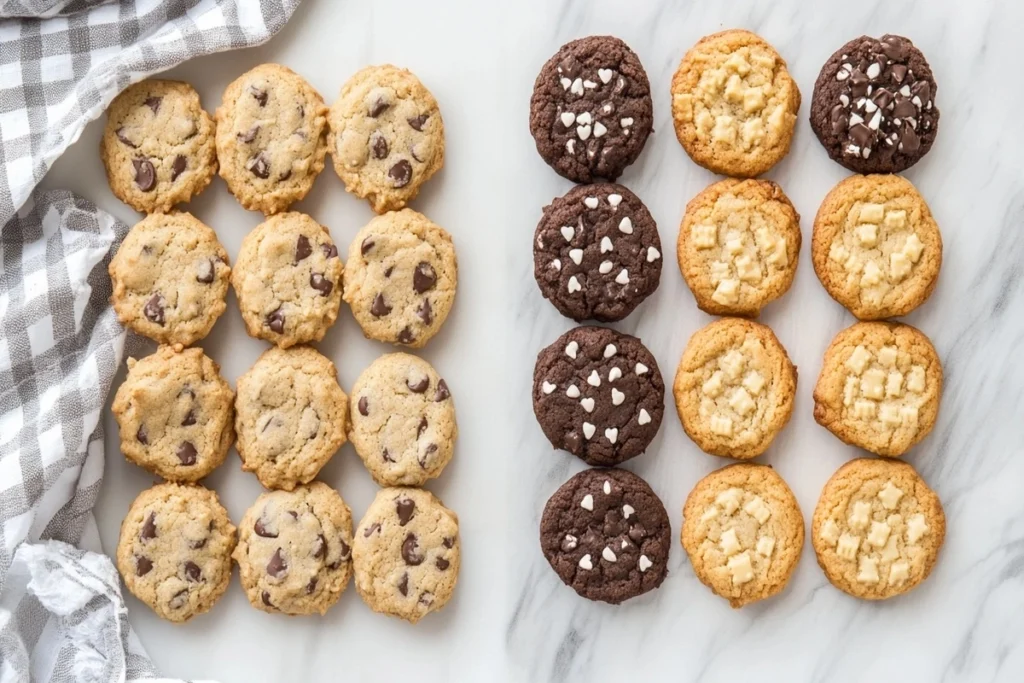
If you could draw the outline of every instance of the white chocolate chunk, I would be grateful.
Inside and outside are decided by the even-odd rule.
[[[712,398],[715,398],[721,394],[724,387],[723,374],[721,371],[715,371],[712,375],[702,386],[702,393]]]
[[[889,581],[889,585],[899,585],[906,581],[909,576],[909,563],[903,561],[893,563],[890,568]]]
[[[854,560],[860,545],[860,541],[859,537],[844,533],[838,540],[836,548],[836,554],[841,558],[848,560]]]
[[[771,510],[759,496],[754,496],[744,507],[745,511],[752,516],[762,525],[771,517]]]
[[[854,504],[848,520],[849,525],[852,529],[859,530],[863,530],[867,528],[870,521],[871,507],[870,503],[863,501],[857,501]]]
[[[890,534],[888,541],[880,554],[880,558],[882,562],[891,562],[899,557],[899,552],[897,546],[897,535]]]
[[[856,418],[866,420],[872,419],[876,416],[877,405],[875,402],[868,400],[857,400],[854,404],[853,413]]]
[[[691,231],[691,235],[694,245],[697,249],[706,249],[715,247],[717,244],[717,229],[714,225],[706,224],[698,224],[693,227]]]
[[[903,229],[906,224],[906,212],[903,210],[893,210],[886,212],[884,222],[886,226],[892,229],[897,230]]]
[[[887,541],[891,531],[889,525],[884,522],[872,522],[870,531],[867,537],[868,543],[877,547],[883,547]]]
[[[746,551],[730,558],[727,563],[727,569],[731,572],[734,585],[742,585],[754,579],[754,573],[749,555]]]
[[[860,207],[859,219],[861,222],[876,223],[874,224],[881,223],[884,217],[884,205],[873,203],[865,203]]]
[[[919,393],[923,392],[925,388],[925,371],[923,367],[915,365],[916,366],[912,366],[907,378],[906,387],[908,391]]]
[[[916,233],[912,233],[907,239],[901,252],[906,255],[913,263],[917,263],[920,258],[924,248],[923,244],[918,238]]]
[[[714,503],[723,509],[729,515],[733,514],[740,506],[742,499],[742,490],[738,488],[733,487],[717,495]]]
[[[773,551],[775,543],[775,538],[768,536],[764,536],[758,540],[756,547],[757,552],[764,557],[770,557]]]
[[[898,356],[898,349],[894,346],[883,346],[879,351],[877,357],[878,363],[884,367],[892,367],[896,363]]]
[[[701,518],[701,522],[706,522],[717,517],[719,514],[719,509],[716,505],[712,505],[706,509]]]
[[[729,400],[729,404],[740,416],[745,416],[755,409],[756,405],[744,388],[740,387],[733,394]]]
[[[819,534],[821,539],[830,544],[836,544],[839,539],[839,528],[833,519],[828,519],[821,527]]]
[[[878,226],[875,224],[865,223],[858,226],[855,230],[855,234],[861,246],[868,248],[874,247],[877,243],[877,232]]]
[[[749,372],[743,380],[743,385],[749,393],[755,396],[760,394],[765,384],[765,381],[763,377],[758,371],[754,370]]]
[[[853,371],[855,374],[860,375],[864,370],[871,358],[871,354],[863,345],[858,345],[851,354],[850,358],[846,362],[846,367]]]
[[[906,278],[910,274],[912,267],[911,262],[907,256],[899,252],[895,252],[890,255],[890,280],[896,284]]]
[[[878,567],[878,563],[877,559],[862,555],[859,560],[858,573],[856,577],[857,581],[861,583],[877,583],[879,580]]]
[[[860,388],[862,395],[868,398],[878,400],[882,399],[884,395],[884,386],[886,379],[886,373],[882,370],[877,368],[873,368],[866,371],[861,377],[861,381]]]
[[[918,542],[929,529],[923,514],[917,513],[908,518],[906,531],[907,541],[910,545]]]
[[[875,261],[872,260],[865,263],[861,280],[861,287],[869,287],[877,285],[881,282],[882,271],[881,270]]]
[[[887,481],[885,485],[879,492],[877,496],[882,503],[883,507],[888,510],[894,510],[903,496],[903,491],[896,486],[892,481]]]
[[[900,408],[900,416],[902,424],[910,426],[916,426],[919,415],[918,408],[915,406],[904,406]]]
[[[731,380],[736,380],[740,376],[744,369],[745,365],[745,358],[737,349],[733,349],[719,359],[719,366]]]
[[[742,547],[738,539],[735,528],[730,528],[721,535],[719,544],[723,553],[728,557],[733,555],[741,551]]]

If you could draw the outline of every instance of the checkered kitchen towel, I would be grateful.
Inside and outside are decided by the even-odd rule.
[[[106,264],[128,227],[69,192],[32,192],[56,159],[127,85],[198,55],[263,43],[285,24],[300,0],[0,0],[0,435],[0,437],[0,683],[88,681],[97,683],[158,680],[153,666],[128,627],[116,572],[108,557],[73,546],[99,549],[93,512],[103,473],[101,414],[113,376],[124,355],[126,336],[108,304],[110,287]]]

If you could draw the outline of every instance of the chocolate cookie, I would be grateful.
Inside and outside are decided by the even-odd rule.
[[[939,114],[934,102],[937,87],[928,63],[922,53],[905,37],[886,34],[880,39],[863,36],[847,43],[833,54],[822,68],[814,88],[810,116],[812,128],[831,158],[850,170],[859,173],[898,173],[912,166],[929,151],[937,134]]]
[[[564,315],[579,321],[592,318],[604,322],[618,321],[630,314],[643,300],[658,288],[662,266],[661,243],[654,219],[639,198],[625,187],[612,183],[576,187],[547,206],[536,230],[534,245],[534,274],[543,295]]]
[[[670,523],[664,505],[644,480],[628,471],[617,469],[590,469],[577,474],[558,489],[546,504],[540,524],[540,540],[543,553],[559,577],[584,598],[617,604],[659,587],[666,577],[671,539]]]
[[[598,179],[614,180],[638,158],[652,129],[653,108],[648,77],[636,54],[620,39],[610,36],[590,36],[567,43],[544,65],[536,80],[530,106],[530,129],[541,157],[560,175],[578,183],[590,183]]]
[[[638,338],[601,327],[582,326],[569,331],[539,353],[534,371],[533,400],[535,414],[546,436],[555,447],[566,450],[592,465],[612,466],[641,454],[654,438],[660,426],[664,410],[664,383],[656,360]]]

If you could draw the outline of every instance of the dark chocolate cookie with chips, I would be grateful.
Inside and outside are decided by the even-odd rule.
[[[566,450],[592,465],[613,466],[643,453],[658,431],[664,413],[664,383],[655,359],[638,338],[601,327],[582,326],[569,331],[539,353],[534,371],[533,400],[535,414],[546,436],[555,447]]]
[[[636,54],[620,39],[610,36],[590,36],[567,43],[544,65],[535,82],[530,109],[530,128],[540,155],[560,175],[579,183],[589,183],[599,179],[614,180],[638,158],[652,129],[653,108],[648,77]]]
[[[655,221],[646,207],[636,195],[621,185],[607,183],[577,187],[545,207],[543,216],[537,227],[534,242],[534,274],[542,293],[562,314],[575,320],[594,319],[604,322],[618,321],[627,316],[659,286],[662,264],[660,239]]]
[[[577,474],[558,489],[546,504],[540,524],[540,538],[543,553],[559,577],[580,595],[588,599],[617,604],[659,587],[666,577],[672,529],[664,505],[644,480],[628,471],[617,469],[590,469]]]
[[[831,158],[852,171],[863,174],[900,172],[914,165],[930,150],[938,130],[939,111],[935,105],[936,84],[928,63],[922,53],[905,37],[887,34],[880,39],[863,36],[847,43],[832,55],[822,68],[815,85],[810,114],[812,128]]]

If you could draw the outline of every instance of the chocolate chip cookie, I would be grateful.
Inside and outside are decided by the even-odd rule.
[[[938,130],[939,111],[935,105],[936,84],[928,62],[918,48],[906,37],[886,34],[880,39],[862,36],[845,44],[827,60],[816,81],[811,104],[810,121],[813,130],[831,158],[855,173],[899,173],[916,163],[930,150]]]
[[[653,110],[648,77],[636,54],[621,40],[612,36],[590,36],[567,43],[546,62],[536,80],[530,106],[530,129],[541,157],[559,174],[578,183],[592,183],[599,179],[613,181],[638,158],[652,130]]]
[[[563,484],[548,500],[541,519],[540,536],[542,551],[559,578],[584,598],[616,604],[658,588],[666,577],[671,540],[671,530],[667,513],[661,501],[645,481],[631,472],[615,468],[584,470]]]
[[[656,360],[638,338],[607,328],[584,326],[569,331],[539,353],[534,371],[533,398],[534,411],[543,431],[555,448],[566,450],[592,465],[611,466],[642,454],[658,432],[664,413],[664,383]]]
[[[239,566],[242,585],[251,604],[262,611],[295,615],[318,613],[322,615],[335,603],[347,586],[351,573],[352,520],[350,510],[338,493],[324,483],[314,481],[289,492],[275,491],[263,493],[244,515],[239,528],[239,541],[233,555]]]
[[[111,301],[120,322],[137,333],[161,343],[187,345],[205,337],[226,308],[225,302],[231,270],[227,254],[213,230],[189,214],[181,213],[149,215],[130,230],[108,266],[113,288]]]
[[[460,567],[460,542],[457,516],[428,491],[414,488],[397,487],[380,490],[359,524],[354,536],[353,557],[356,587],[364,602],[375,611],[398,617],[414,623],[429,613],[443,608],[453,594]]]
[[[350,306],[366,337],[419,349],[438,331],[448,315],[454,300],[457,282],[457,264],[454,246],[449,233],[410,208],[376,217],[357,234],[350,247],[344,275],[344,299]]]
[[[216,112],[216,144],[221,176],[243,207],[269,214],[277,213],[306,196],[324,165],[327,148],[327,109],[321,96],[301,76],[279,64],[263,64],[245,73],[229,85]]]
[[[130,86],[114,99],[109,108],[107,121],[101,143],[101,156],[112,191],[118,198],[138,211],[146,213],[167,212],[176,204],[187,202],[207,187],[218,168],[214,138],[214,122],[201,105],[198,93],[188,84],[176,81],[149,79]]]
[[[244,237],[231,279],[249,335],[266,340],[285,348],[301,343],[321,340],[328,329],[336,320],[341,301],[343,263],[327,229],[304,213],[288,212],[270,217]]]
[[[390,65],[365,67],[349,79],[342,88],[338,99],[331,108],[329,118],[331,133],[330,147],[335,170],[346,186],[347,191],[359,197],[368,199],[374,211],[378,213],[401,209],[418,194],[421,186],[443,166],[445,148],[443,121],[435,98],[416,76],[407,70]]]
[[[627,316],[659,286],[662,263],[661,244],[655,221],[646,207],[636,195],[621,185],[603,183],[576,187],[546,207],[536,230],[534,242],[534,274],[543,295],[564,315],[578,321],[592,318],[604,322],[618,321]]]
[[[143,491],[133,502],[121,527],[116,554],[117,565],[128,590],[166,620],[181,623],[209,610],[222,596],[230,581],[232,570],[231,555],[236,543],[236,530],[214,492],[199,486],[164,483]]]
[[[347,397],[338,384],[334,364],[311,347],[298,346],[287,349],[273,348],[263,353],[252,368],[237,380],[236,415],[237,448],[245,471],[254,472],[265,488],[292,490],[298,485],[310,482],[346,440],[347,412]]]
[[[413,355],[402,353],[393,353],[379,357],[358,378],[352,390],[349,438],[375,481],[382,486],[421,486],[429,479],[437,477],[452,458],[457,431],[454,404],[448,386],[429,363]]]
[[[234,393],[219,373],[219,366],[198,348],[179,349],[161,345],[154,354],[140,359],[128,358],[128,375],[117,391],[111,409],[118,422],[121,440],[121,450],[127,459],[170,481],[195,482],[205,477],[223,462],[234,439]]]

